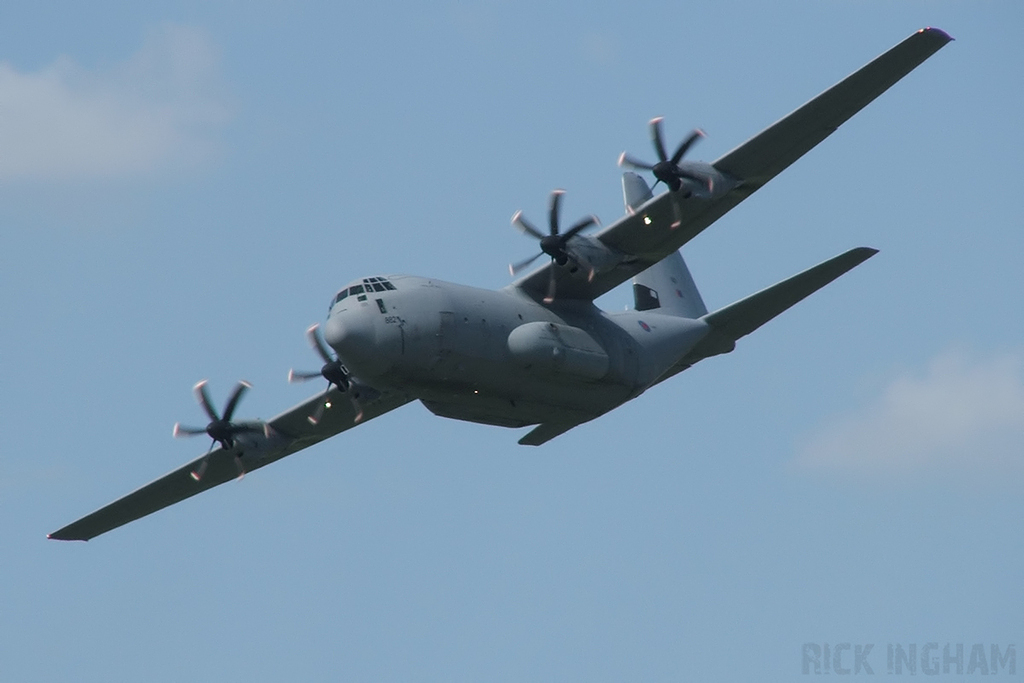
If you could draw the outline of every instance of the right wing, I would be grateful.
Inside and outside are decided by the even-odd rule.
[[[598,273],[590,280],[565,268],[555,268],[558,298],[593,300],[671,254],[745,199],[827,137],[846,121],[953,39],[940,29],[926,28],[920,30],[760,133],[714,162],[712,166],[728,180],[728,190],[707,199],[695,197],[685,198],[666,192],[652,199],[593,236],[609,247],[625,255],[626,259],[614,268]],[[511,284],[538,300],[547,294],[550,262]]]
[[[87,540],[238,477],[319,442],[355,426],[356,411],[347,396],[333,389],[328,395],[332,407],[324,412],[318,424],[313,426],[308,420],[324,396],[320,393],[268,421],[267,435],[240,435],[243,455],[237,460],[234,454],[219,447],[199,458],[47,536],[52,540]],[[364,402],[361,424],[409,402],[411,397],[396,393],[383,392],[375,400]],[[205,458],[207,462],[204,474],[198,482],[191,475]],[[240,473],[239,460],[244,468]]]

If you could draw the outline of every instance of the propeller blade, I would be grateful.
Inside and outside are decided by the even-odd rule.
[[[213,439],[206,455],[200,463],[196,470],[193,470],[190,475],[195,481],[199,482],[205,473],[208,466],[209,457],[217,441]]]
[[[654,117],[649,123],[651,138],[660,161],[667,161],[668,159],[663,142],[661,128],[662,117]]]
[[[235,480],[239,481],[243,479],[246,473],[243,463],[240,456],[236,455],[234,459],[238,473],[239,473]]]
[[[584,229],[598,223],[598,218],[592,215],[579,221],[566,231],[562,236],[563,245],[572,237]]]
[[[680,226],[682,221],[681,210],[677,197],[674,195],[670,195],[672,203],[674,216],[674,222],[670,225],[670,229],[674,230]]]
[[[293,369],[290,369],[288,375],[288,382],[291,383],[303,382],[322,377],[321,372],[298,372]]]
[[[545,303],[549,304],[554,302],[556,291],[556,276],[555,261],[553,258],[549,270],[549,281],[547,295],[544,300]]]
[[[639,170],[653,171],[654,165],[639,160],[633,157],[624,151],[620,156],[618,162],[618,166],[627,166]]]
[[[194,386],[193,391],[197,400],[212,421],[219,421],[220,419],[211,401],[206,388],[207,380],[202,380]]]
[[[175,423],[173,430],[173,438],[188,437],[207,433],[206,432],[205,428],[201,428],[187,427],[183,426],[179,423]]]
[[[543,255],[543,252],[539,252],[533,256],[514,264],[509,265],[510,274],[515,276],[517,272],[530,265],[538,258]]]
[[[327,387],[323,393],[316,409],[312,415],[307,417],[307,420],[314,426],[318,424],[322,417],[325,410],[328,406],[328,396],[331,388],[331,384],[329,381]]]
[[[541,240],[544,236],[535,226],[522,216],[522,211],[520,210],[515,213],[511,221],[513,226],[520,230],[522,232]]]
[[[694,173],[677,167],[676,174],[678,177],[687,179],[701,184],[705,186],[709,192],[713,192],[713,179],[698,173]]]
[[[705,136],[705,133],[700,129],[695,129],[680,145],[671,159],[672,165],[677,165],[689,149],[696,141]]]
[[[551,194],[549,213],[549,220],[550,236],[557,236],[559,233],[558,227],[559,221],[559,214],[561,198],[565,191],[561,189],[555,189]]]
[[[571,258],[578,264],[578,266],[586,270],[588,274],[588,282],[592,282],[596,274],[596,269],[590,261],[581,255],[575,255]]]
[[[307,417],[307,419],[312,425],[316,426],[322,418],[326,405],[325,401],[321,401],[315,410],[313,415]]]
[[[208,466],[208,456],[200,462],[200,464],[197,469],[191,472],[190,475],[195,481],[199,482],[205,473]]]
[[[230,422],[238,403],[244,392],[253,386],[245,380],[238,382],[225,407],[224,417],[224,421]]]
[[[364,414],[362,407],[358,399],[354,394],[350,394],[350,398],[353,406],[356,412],[354,419],[354,424],[359,424],[363,420]]]
[[[307,331],[307,337],[314,350],[318,353],[325,363],[329,363],[334,360],[328,348],[322,339],[319,333],[319,324],[313,324]]]

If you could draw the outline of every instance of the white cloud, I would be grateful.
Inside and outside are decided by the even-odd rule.
[[[7,63],[0,63],[0,180],[29,179],[73,179],[128,176],[170,168],[190,168],[207,160],[217,149],[214,134],[229,118],[219,77],[217,52],[202,30],[169,24],[150,35],[139,52],[125,62],[104,70],[88,70],[63,57],[37,72],[23,73]]]
[[[796,460],[801,467],[821,471],[843,471],[859,475],[903,478],[909,476],[977,477],[991,481],[1006,477],[1018,478],[1024,470],[1024,360],[1018,355],[1005,355],[986,360],[973,359],[960,352],[947,352],[934,359],[923,376],[902,376],[891,382],[878,397],[859,410],[831,421],[808,439]]]

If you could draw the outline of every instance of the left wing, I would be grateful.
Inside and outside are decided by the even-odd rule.
[[[324,396],[320,393],[270,420],[266,434],[238,436],[242,453],[237,459],[234,451],[226,451],[219,447],[203,456],[47,536],[53,540],[87,540],[238,477],[319,442],[355,426],[356,411],[346,396],[333,389],[328,395],[333,407],[325,412],[315,427],[307,420]],[[374,401],[364,403],[361,424],[409,402],[411,398],[403,394],[383,392]],[[204,458],[208,458],[204,474],[198,482],[191,476]]]
[[[757,135],[711,164],[708,171],[720,176],[709,199],[696,196],[683,198],[683,193],[666,192],[652,199],[593,236],[624,258],[615,268],[596,273],[589,282],[586,275],[572,274],[568,268],[555,268],[558,297],[565,299],[593,300],[674,252],[822,141],[846,121],[953,39],[940,29],[929,28],[918,31],[871,62]],[[537,299],[545,297],[549,284],[550,262],[511,284]]]

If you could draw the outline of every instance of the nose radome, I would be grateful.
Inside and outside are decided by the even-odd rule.
[[[325,341],[336,351],[344,364],[357,375],[368,379],[388,369],[385,360],[378,352],[377,332],[374,325],[374,318],[363,310],[355,310],[341,313],[330,317],[325,324],[323,332]]]
[[[376,342],[372,319],[361,311],[351,311],[346,314],[334,316],[329,319],[324,330],[324,338],[336,351],[344,357],[358,357],[371,353]]]
[[[329,345],[337,350],[338,346],[342,344],[346,333],[345,328],[339,317],[335,315],[330,317],[324,325],[323,330],[324,341]]]

